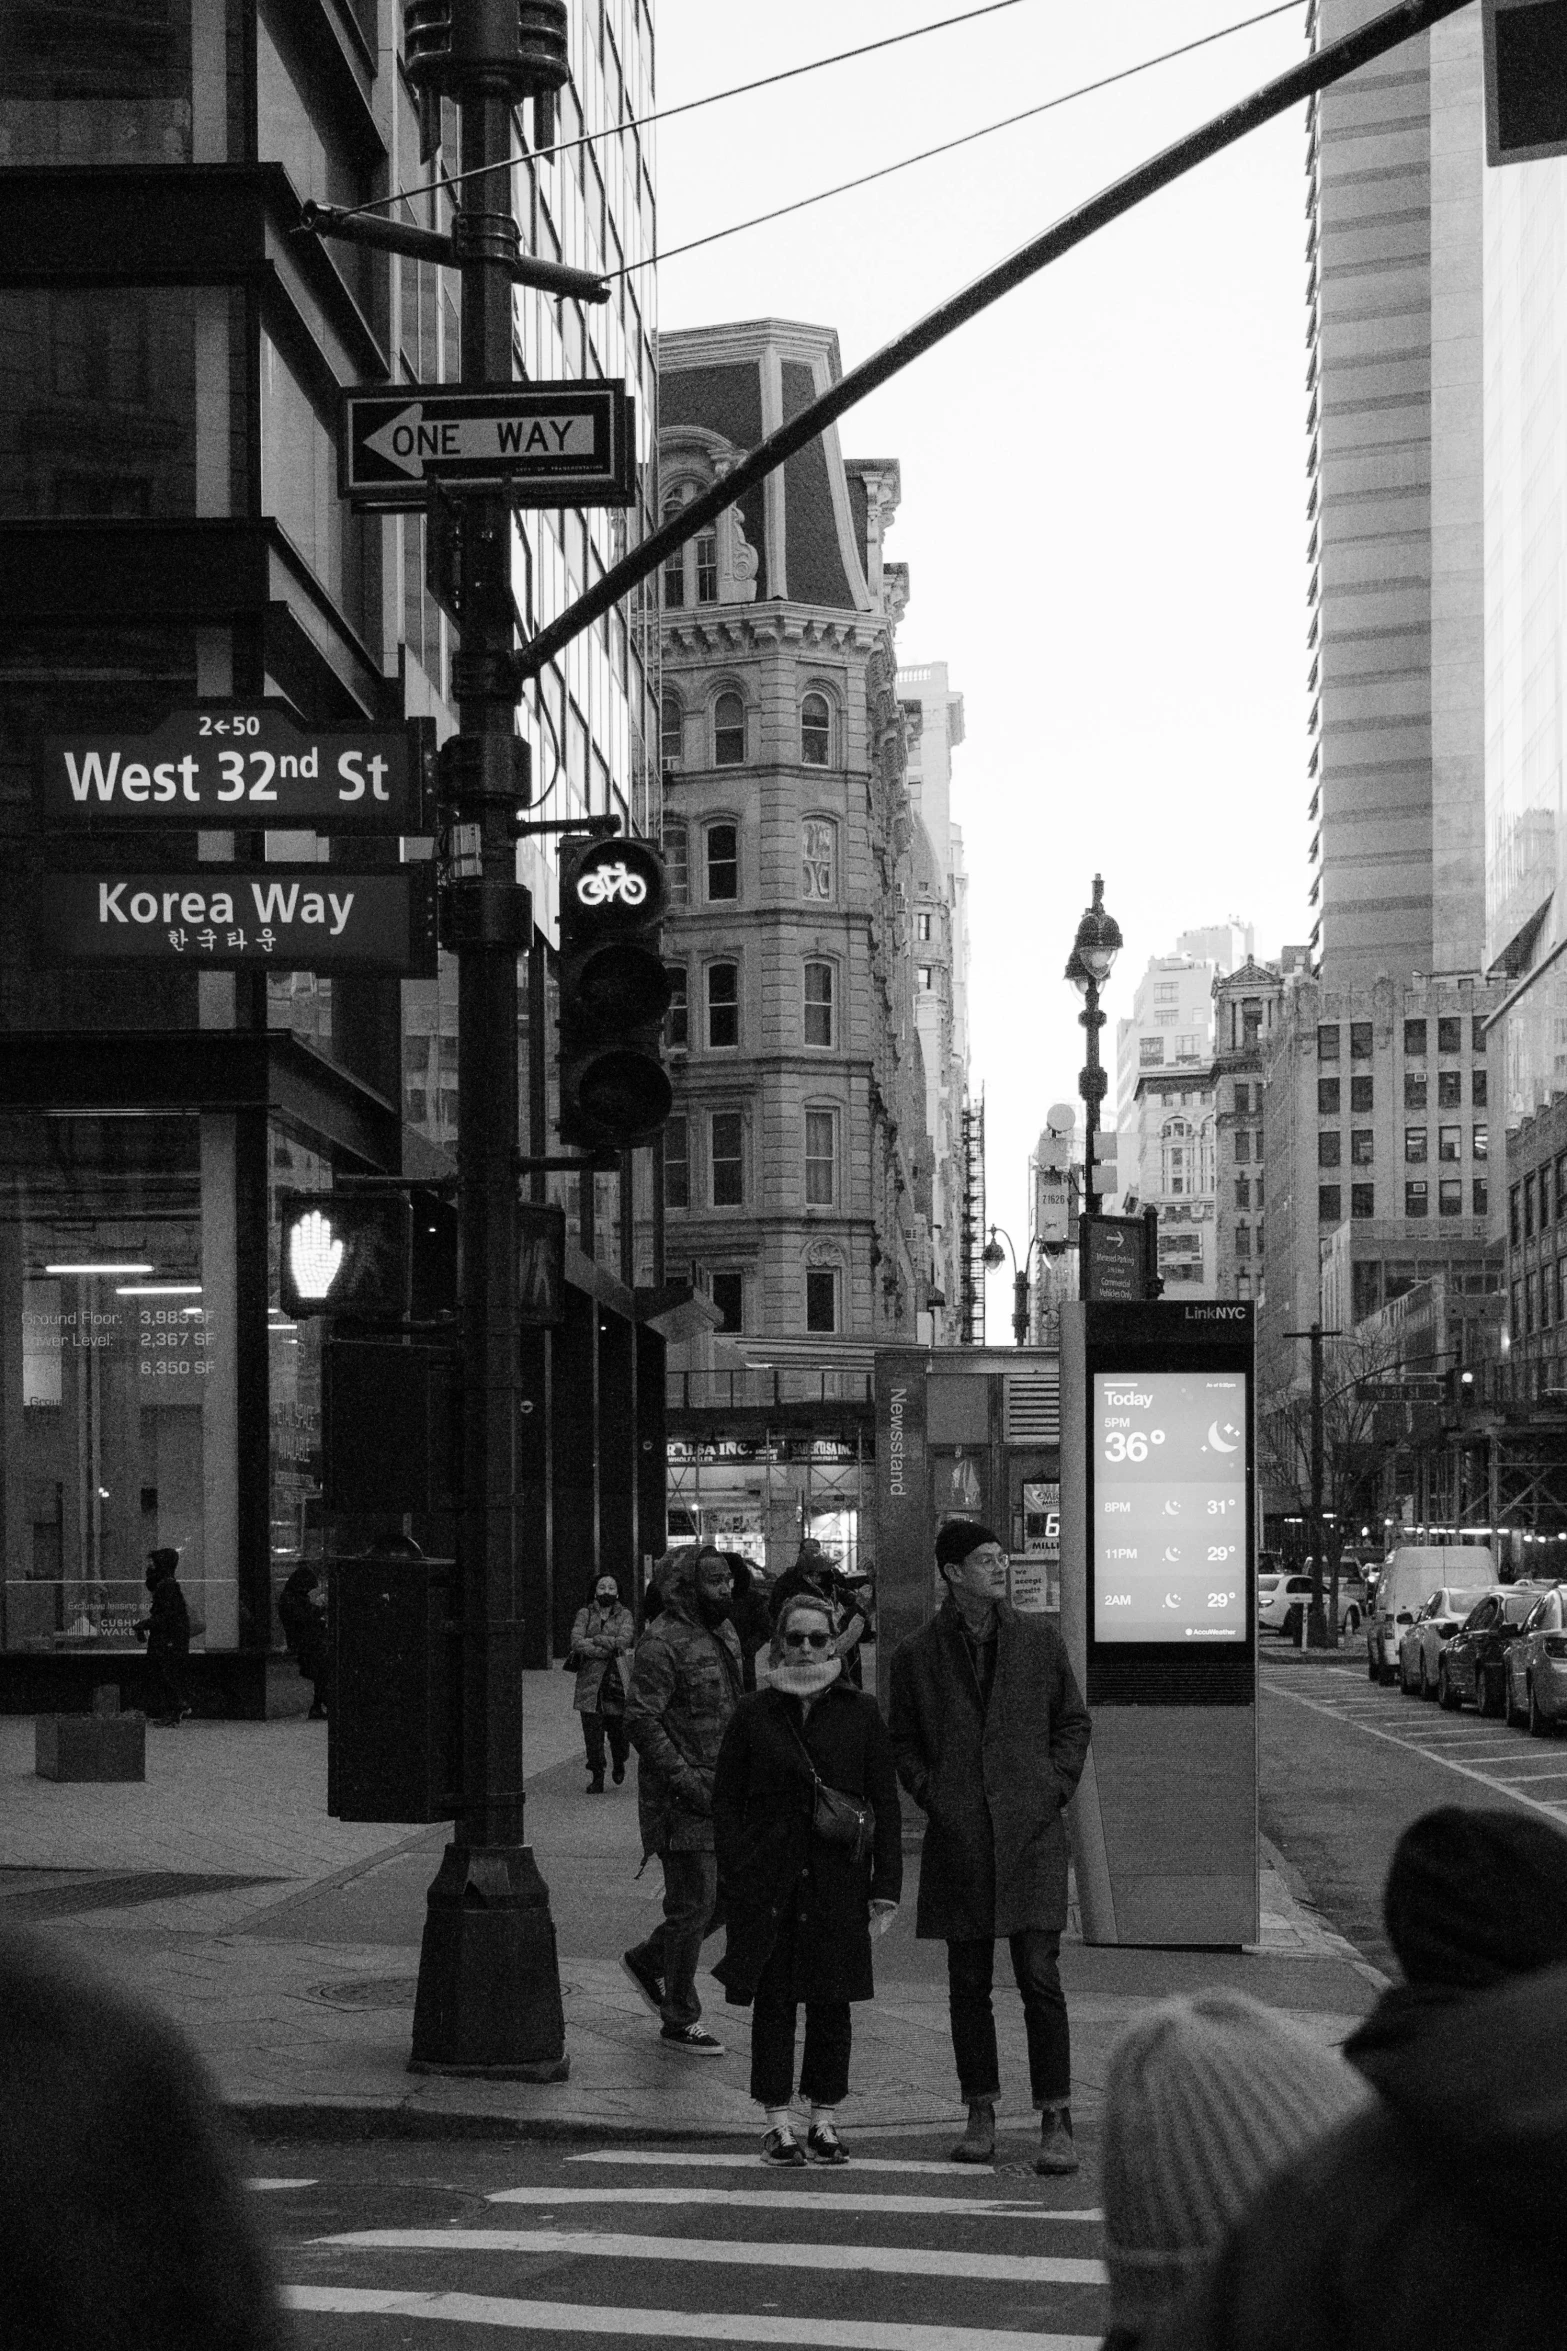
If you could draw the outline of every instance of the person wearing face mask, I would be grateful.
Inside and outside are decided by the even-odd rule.
[[[656,1573],[663,1606],[636,1646],[625,1725],[639,1758],[638,1796],[644,1855],[660,1857],[664,1875],[664,1920],[648,1939],[623,1955],[622,1966],[645,2003],[662,2019],[662,2044],[685,2055],[722,2056],[724,2046],[702,2027],[695,1977],[702,1941],[721,1921],[714,1843],[713,1784],[719,1749],[742,1689],[741,1647],[729,1614],[732,1592],[730,1568],[720,1551],[707,1547],[668,1554]]]
[[[940,1528],[935,1561],[948,1590],[934,1620],[895,1650],[890,1669],[890,1733],[900,1779],[926,1816],[915,1936],[947,1941],[951,2030],[968,2125],[953,2159],[981,2164],[994,2158],[999,2066],[991,1995],[995,1940],[1005,1935],[1024,2009],[1033,2102],[1042,2119],[1036,2172],[1063,2175],[1079,2167],[1071,2129],[1069,2028],[1057,1961],[1067,1916],[1068,1850],[1063,1812],[1086,1762],[1091,1724],[1058,1631],[1045,1616],[1019,1615],[1004,1598],[1008,1555],[996,1534],[977,1521],[957,1520]]]
[[[874,1997],[871,1938],[891,1925],[902,1887],[901,1817],[891,1747],[875,1701],[853,1688],[845,1677],[827,1604],[810,1592],[784,1602],[771,1640],[769,1686],[743,1698],[724,1736],[714,1786],[714,1828],[728,1946],[714,1972],[733,2004],[752,2007],[751,2095],[765,2110],[763,2159],[782,2166],[848,2161],[833,2118],[848,2089],[852,2002]],[[866,1822],[853,1844],[823,1834],[818,1798],[824,1787],[852,1800]],[[799,2089],[811,2110],[803,2149],[791,2123],[797,2013],[803,2001],[806,2021]]]
[[[573,1705],[581,1716],[589,1777],[588,1794],[604,1793],[605,1745],[607,1733],[615,1786],[624,1782],[628,1747],[625,1719],[627,1668],[620,1663],[632,1652],[636,1633],[630,1610],[621,1604],[615,1578],[602,1573],[596,1581],[592,1602],[578,1611],[572,1627],[570,1655],[577,1663]]]

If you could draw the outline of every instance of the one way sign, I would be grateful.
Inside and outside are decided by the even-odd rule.
[[[358,508],[420,507],[433,479],[450,488],[504,489],[517,507],[627,506],[635,499],[635,405],[622,386],[599,382],[555,382],[479,389],[440,390],[409,386],[395,392],[346,392],[340,453],[340,491]]]

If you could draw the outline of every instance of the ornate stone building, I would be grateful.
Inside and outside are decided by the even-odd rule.
[[[664,937],[678,984],[667,1031],[676,1098],[662,1159],[670,1272],[695,1267],[730,1331],[767,1341],[770,1355],[831,1358],[853,1345],[914,1340],[929,1286],[932,1153],[925,1126],[926,1083],[914,1014],[913,833],[893,636],[908,591],[905,567],[883,561],[883,539],[900,495],[895,462],[845,462],[831,432],[754,490],[666,566],[663,583],[664,842],[675,904]],[[820,327],[765,321],[665,335],[659,345],[661,499],[667,516],[838,376],[837,336]]]

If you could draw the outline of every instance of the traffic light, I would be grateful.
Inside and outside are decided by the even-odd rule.
[[[638,838],[565,836],[560,847],[560,1135],[563,1142],[588,1149],[623,1149],[650,1139],[669,1116],[673,1093],[660,1059],[662,1024],[672,987],[660,953],[660,924],[666,901],[665,869],[657,849]]]
[[[1567,0],[1483,0],[1482,23],[1485,81],[1487,160],[1493,166],[1567,154]]]
[[[335,1193],[285,1196],[280,1203],[281,1227],[280,1298],[283,1313],[291,1319],[315,1315],[334,1315],[366,1320],[401,1320],[408,1314],[411,1253],[411,1205],[407,1193]]]

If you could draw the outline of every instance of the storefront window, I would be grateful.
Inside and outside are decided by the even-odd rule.
[[[170,164],[192,159],[191,0],[142,0],[142,5],[81,9],[35,6],[0,8],[0,166]]]
[[[234,1120],[224,1114],[0,1117],[0,1417],[3,1421],[4,1602],[0,1646],[12,1650],[137,1649],[133,1620],[144,1611],[146,1553],[155,1546],[175,1547],[198,1646],[234,1648],[238,1633],[234,1312]]]

